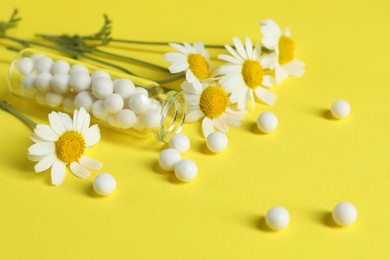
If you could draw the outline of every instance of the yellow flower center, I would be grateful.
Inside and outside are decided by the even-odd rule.
[[[221,87],[215,86],[209,86],[202,92],[199,105],[201,110],[205,115],[207,117],[211,118],[215,118],[219,116],[224,113],[229,104],[229,100],[228,95]]]
[[[56,153],[58,158],[64,162],[70,163],[69,162],[77,161],[83,154],[86,146],[85,143],[84,137],[79,133],[75,131],[70,130],[63,133],[60,137],[55,143]]]
[[[191,71],[199,80],[206,79],[209,75],[210,71],[209,70],[209,65],[205,58],[200,54],[189,54],[187,60]]]
[[[286,36],[282,36],[279,41],[278,47],[279,49],[279,64],[283,65],[293,60],[294,59],[295,51],[295,45],[294,41],[290,38]]]
[[[247,86],[251,88],[255,88],[261,85],[262,81],[263,81],[264,71],[259,62],[258,61],[250,60],[246,60],[243,65],[242,70],[242,74],[244,81]]]

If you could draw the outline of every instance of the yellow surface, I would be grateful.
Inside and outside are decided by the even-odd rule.
[[[118,181],[118,189],[113,196],[104,199],[94,196],[91,186],[93,179],[81,180],[69,173],[61,187],[51,187],[49,173],[34,174],[33,163],[26,160],[26,150],[31,143],[28,138],[30,130],[11,115],[1,112],[0,159],[0,259],[389,259],[390,179],[390,109],[389,104],[390,90],[389,63],[390,59],[389,2],[385,1],[247,1],[113,1],[14,1],[6,0],[1,3],[0,18],[7,18],[15,6],[20,9],[23,22],[10,35],[31,38],[34,32],[55,33],[88,33],[96,31],[102,23],[101,13],[107,13],[114,21],[113,36],[145,40],[204,41],[210,43],[228,43],[234,35],[260,40],[258,21],[271,17],[283,26],[289,25],[298,48],[298,57],[306,62],[307,71],[303,78],[290,78],[274,89],[280,98],[274,107],[259,104],[246,116],[241,128],[229,131],[229,149],[223,154],[214,156],[206,153],[198,124],[187,125],[184,131],[192,140],[192,149],[184,156],[196,161],[200,170],[198,180],[189,184],[177,184],[173,175],[159,171],[156,165],[158,155],[163,146],[150,138],[140,140],[102,128],[103,140],[87,154],[104,162],[103,170],[112,173]],[[47,110],[10,96],[6,87],[6,71],[13,53],[0,49],[0,95],[37,122],[47,122]],[[328,223],[329,212],[339,200],[355,203],[359,213],[358,221],[349,228],[337,228]],[[264,228],[263,217],[268,208],[281,204],[290,210],[291,225],[281,233],[269,232]],[[263,111],[271,111],[277,114],[280,124],[277,132],[266,136],[258,133],[254,129],[256,117]],[[341,98],[349,100],[353,111],[348,119],[341,121],[329,120],[326,115],[332,102]],[[162,53],[169,48],[153,48],[163,51],[136,55],[163,65]],[[139,45],[131,50],[119,49],[127,53],[143,49]],[[149,73],[150,78],[162,77],[161,73]]]

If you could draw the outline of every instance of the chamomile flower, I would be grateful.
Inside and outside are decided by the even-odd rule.
[[[260,25],[260,30],[263,34],[262,43],[264,47],[275,52],[268,55],[275,56],[274,60],[275,62],[272,66],[275,70],[275,78],[278,83],[282,81],[285,78],[290,75],[295,76],[302,76],[304,73],[304,62],[295,59],[295,44],[291,37],[290,31],[287,27],[283,34],[279,26],[271,18],[261,22]]]
[[[89,147],[97,143],[100,139],[100,131],[97,125],[90,126],[90,116],[83,107],[74,111],[73,119],[67,114],[59,112],[53,112],[48,115],[49,119],[50,125],[38,124],[34,130],[34,132],[30,137],[35,143],[28,148],[28,156],[30,160],[37,162],[34,168],[36,172],[41,172],[51,168],[51,178],[53,186],[61,184],[64,179],[66,171],[66,165],[70,163],[70,169],[72,173],[81,178],[85,178],[91,175],[88,169],[97,170],[101,168],[102,164],[98,161],[83,155]]]
[[[254,95],[263,102],[270,105],[274,104],[277,97],[277,95],[263,87],[270,88],[274,85],[275,81],[269,69],[272,63],[274,63],[271,56],[261,56],[261,49],[260,45],[253,46],[250,39],[246,37],[245,46],[236,36],[233,39],[236,51],[229,45],[224,45],[231,55],[232,56],[224,54],[218,55],[218,58],[229,63],[225,64],[216,69],[216,74],[222,75],[219,81],[221,85],[230,95],[230,101],[233,103],[237,103],[237,108],[240,110],[245,110],[250,99],[253,107],[254,107]]]
[[[209,54],[204,47],[204,44],[200,42],[197,42],[192,45],[184,41],[183,45],[178,44],[174,43],[170,43],[170,46],[174,48],[180,52],[169,52],[164,55],[164,59],[172,64],[169,68],[170,72],[173,73],[186,72],[186,80],[191,83],[200,87],[201,85],[200,81],[207,79],[209,76],[211,71],[211,67]]]
[[[228,132],[228,126],[239,126],[241,121],[243,118],[243,112],[234,110],[233,106],[229,99],[228,93],[220,86],[215,82],[210,81],[208,82],[203,82],[200,86],[192,84],[186,81],[184,81],[181,86],[187,103],[187,113],[186,122],[195,122],[202,118],[202,131],[205,137],[206,137],[216,129],[224,133]]]

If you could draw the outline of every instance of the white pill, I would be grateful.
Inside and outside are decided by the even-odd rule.
[[[132,110],[128,109],[124,109],[120,111],[119,111],[117,115],[117,122],[119,126],[120,127],[126,129],[133,127],[136,122],[136,116],[134,112]]]
[[[349,114],[351,109],[349,104],[347,101],[343,100],[339,100],[335,102],[334,102],[331,108],[331,113],[335,118],[340,119],[346,118]]]
[[[46,92],[47,91],[50,89],[51,80],[53,76],[49,73],[45,72],[38,75],[35,81],[35,84],[38,90]]]
[[[49,106],[55,108],[53,107],[58,107],[62,103],[64,98],[63,95],[53,92],[47,92],[46,97],[46,102]]]
[[[288,226],[290,220],[290,216],[288,211],[284,207],[278,206],[271,208],[267,213],[265,217],[266,222],[269,227],[274,230],[279,230],[283,229]]]
[[[107,120],[110,126],[117,128],[119,128],[120,127],[118,122],[117,115],[115,114],[109,114],[107,118]]]
[[[152,98],[151,97],[150,102],[148,106],[148,110],[151,110],[156,111],[160,113],[161,113],[162,109],[160,103],[156,100]]]
[[[99,99],[104,99],[109,95],[113,93],[113,83],[110,79],[104,78],[99,78],[95,80],[94,80],[92,84],[92,92],[95,97]]]
[[[189,138],[185,135],[180,133],[175,133],[177,134],[173,135],[169,141],[169,146],[174,149],[178,150],[180,153],[184,153],[188,151],[190,147],[190,142]]]
[[[34,63],[34,69],[39,73],[47,72],[50,73],[52,67],[53,61],[51,58],[43,56],[43,57],[37,59]]]
[[[147,111],[150,100],[145,94],[141,93],[136,93],[132,95],[131,95],[129,99],[129,107],[137,114],[145,113]]]
[[[73,113],[74,109],[75,111],[74,97],[72,96],[67,96],[69,97],[65,97],[63,103],[63,110],[68,113]]]
[[[69,74],[72,75],[76,73],[78,73],[82,72],[87,73],[89,74],[89,70],[83,65],[79,64],[76,64],[72,66],[69,71]]]
[[[257,125],[260,131],[261,131],[264,133],[270,133],[274,131],[277,127],[278,123],[278,119],[277,119],[276,115],[271,112],[264,112],[258,117],[257,121]]]
[[[34,65],[34,62],[32,58],[27,57],[23,57],[18,63],[18,69],[22,74],[26,75],[31,73],[33,69]]]
[[[167,171],[173,171],[176,164],[177,163],[182,160],[180,153],[176,150],[172,148],[169,148],[162,151],[159,156],[158,161],[161,168]]]
[[[104,105],[104,101],[102,100],[98,100],[94,102],[92,106],[92,114],[98,119],[104,120],[108,115],[109,114],[107,110],[105,109]]]
[[[79,109],[82,107],[84,107],[89,113],[91,110],[92,106],[94,102],[94,99],[90,92],[86,91],[82,91],[76,95],[74,102],[75,106],[75,108]]]
[[[336,223],[341,226],[347,226],[352,224],[356,221],[357,217],[357,211],[354,205],[348,202],[339,202],[335,207],[332,213],[333,218]]]
[[[111,78],[110,74],[104,71],[98,70],[94,72],[91,76],[92,81],[102,78],[111,79]]]
[[[195,179],[198,173],[198,169],[196,163],[193,161],[189,159],[186,159],[182,160],[177,163],[176,164],[174,168],[176,178],[183,182],[189,182]]]
[[[151,129],[159,127],[161,123],[161,113],[157,111],[151,110],[150,110],[146,112],[144,116],[145,120],[145,124],[147,128]]]
[[[91,83],[91,79],[88,73],[84,72],[77,72],[79,73],[75,73],[71,74],[69,81],[70,86],[77,92],[80,92],[86,90],[90,87]]]
[[[33,74],[28,74],[30,75],[26,75],[22,80],[21,85],[22,85],[21,94],[26,97],[32,97],[35,93],[36,95],[37,88],[36,90],[35,84],[36,78],[37,76]]]
[[[123,99],[127,99],[128,98],[133,94],[135,93],[135,88],[134,83],[127,79],[118,79],[120,80],[116,80],[114,84],[114,93],[116,93],[120,95]]]
[[[35,60],[36,62],[39,58],[44,57],[44,55],[40,53],[37,53],[31,56],[31,57],[35,64]]]
[[[124,103],[124,102],[122,98],[119,94],[110,94],[105,98],[104,103],[105,109],[110,113],[116,113],[123,109]]]
[[[210,134],[209,134],[206,139],[206,145],[209,150],[214,153],[219,153],[223,152],[226,148],[228,144],[228,139],[226,135],[224,133],[220,132],[214,132]]]
[[[62,73],[58,73],[54,75],[51,80],[51,85],[54,90],[58,93],[66,93],[69,89],[69,74]]]
[[[55,62],[54,63],[52,67],[52,72],[53,74],[62,73],[68,74],[70,69],[70,64],[67,62],[63,60],[59,60]]]
[[[146,127],[145,122],[144,115],[137,115],[135,124],[133,125],[133,129],[135,129],[137,131],[143,131],[145,128]]]
[[[36,100],[38,104],[43,105],[47,105],[46,98],[46,92],[38,92],[36,96]]]
[[[145,95],[148,96],[148,91],[145,89],[141,87],[135,87],[135,91],[136,93],[140,93]]]
[[[117,184],[115,179],[111,174],[107,173],[101,173],[95,177],[93,184],[93,187],[96,193],[102,196],[107,196],[111,194],[115,191]]]

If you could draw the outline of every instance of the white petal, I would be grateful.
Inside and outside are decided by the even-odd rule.
[[[186,62],[187,58],[185,54],[174,52],[171,52],[164,54],[163,58],[167,61],[172,63],[179,62]]]
[[[213,122],[213,126],[219,131],[225,133],[228,131],[228,127],[227,126],[223,121],[223,120],[220,119],[222,118],[215,118],[211,121]]]
[[[185,53],[183,54],[188,54],[190,51],[186,48],[183,46],[176,43],[170,43],[169,45],[174,48],[180,52]]]
[[[28,154],[27,156],[30,161],[37,162],[41,161],[41,160],[47,156],[48,155],[32,155]]]
[[[31,155],[43,155],[54,154],[55,152],[55,147],[54,143],[50,142],[39,142],[32,145],[28,148],[28,154]]]
[[[275,66],[278,60],[277,54],[273,52],[271,53],[262,55],[260,58],[260,62],[262,67],[265,68],[269,68],[273,69]]]
[[[72,162],[70,165],[71,172],[78,177],[84,179],[90,176],[90,172],[85,168],[76,162]]]
[[[249,97],[248,93],[249,89],[247,88],[242,88],[242,89],[239,94],[240,95],[237,101],[237,108],[242,111],[245,111],[249,100],[248,97]]]
[[[58,112],[58,116],[60,117],[62,122],[64,126],[67,130],[73,130],[73,121],[71,117],[67,114],[66,113]]]
[[[197,121],[204,116],[204,115],[201,110],[196,110],[189,112],[186,116],[186,122],[193,123],[191,122],[195,122]]]
[[[247,56],[250,60],[251,57],[253,57],[253,46],[251,41],[249,37],[246,37],[245,42],[245,46],[247,54]]]
[[[246,52],[244,47],[241,41],[236,37],[234,37],[233,40],[235,47],[238,52],[243,59],[246,60],[247,58]]]
[[[291,37],[291,33],[289,27],[286,27],[284,34],[285,36],[290,37]]]
[[[86,156],[82,156],[78,161],[80,164],[82,166],[88,169],[94,170],[98,170],[101,169],[102,165],[102,163],[100,161],[90,158]]]
[[[273,105],[275,102],[277,98],[276,94],[261,87],[259,87],[254,90],[256,95],[260,100],[269,105]]]
[[[231,46],[226,44],[225,47],[233,57],[240,61],[241,61],[242,64],[243,60],[238,54]]]
[[[77,122],[79,111],[78,109],[75,109],[73,113],[73,130],[77,131]]]
[[[186,73],[186,79],[189,83],[193,84],[194,88],[197,90],[203,89],[202,85],[198,78],[193,74],[191,70],[187,70]]]
[[[87,112],[85,116],[81,126],[81,131],[79,131],[83,134],[85,134],[89,127],[90,123],[90,114]]]
[[[288,73],[284,68],[277,64],[275,68],[275,74],[276,82],[279,83],[288,76]]]
[[[262,52],[260,44],[256,44],[253,52],[253,60],[260,60],[260,56]]]
[[[76,125],[75,130],[80,133],[82,133],[84,122],[86,120],[90,120],[86,118],[89,117],[89,116],[87,112],[84,108],[85,107],[81,107],[79,110],[78,114],[76,118],[74,118],[74,122],[76,122]]]
[[[251,100],[252,110],[255,106],[255,103],[254,94],[252,89],[251,89],[247,92],[248,98],[248,100]]]
[[[204,44],[201,42],[195,42],[193,45],[194,50],[198,53],[203,53],[205,51]]]
[[[241,74],[240,76],[236,76],[232,75],[233,76],[225,76],[220,79],[219,83],[222,87],[223,89],[229,93],[231,93],[233,92],[240,87],[245,86],[245,82],[243,80]]]
[[[219,75],[228,75],[233,74],[240,75],[242,70],[242,65],[230,64],[224,64],[226,65],[222,65],[216,68],[216,74]]]
[[[263,35],[262,42],[262,43],[267,49],[274,50],[277,48],[281,35],[281,31],[278,25],[271,19],[267,19],[267,20],[261,22],[260,24],[261,28],[260,29]]]
[[[63,181],[65,177],[66,171],[66,164],[63,162],[59,160],[56,160],[53,164],[53,166],[51,170],[51,176],[52,184],[55,185],[60,185]]]
[[[189,66],[187,62],[179,62],[172,64],[169,68],[170,73],[177,73],[185,71]]]
[[[224,121],[227,125],[236,127],[240,126],[241,121],[243,118],[243,116],[242,115],[234,114],[230,114],[226,113],[223,115],[223,119]]]
[[[62,135],[66,130],[65,126],[63,125],[62,121],[59,116],[56,112],[51,112],[48,116],[51,128],[52,128],[54,132],[58,135]]]
[[[262,86],[264,86],[270,88],[274,86],[276,83],[276,82],[275,78],[269,75],[265,75],[264,77],[263,75],[263,79]]]
[[[183,42],[183,45],[187,48],[185,49],[189,50],[190,53],[195,53],[195,50],[192,45],[187,42]]]
[[[299,60],[294,60],[286,64],[282,65],[282,67],[289,75],[296,76],[298,77],[303,75],[304,73],[304,62],[303,62]]]
[[[35,133],[31,133],[33,134],[29,134],[31,135],[29,136],[32,141],[35,142],[45,142],[47,141],[41,138],[37,135]]]
[[[186,93],[194,94],[198,94],[203,90],[201,89],[196,89],[193,84],[187,81],[184,81],[181,85],[182,90]]]
[[[200,95],[196,94],[188,94],[186,93],[184,94],[185,98],[187,104],[199,104],[200,99]]]
[[[224,54],[220,54],[219,56],[218,54],[218,59],[223,60],[227,62],[229,62],[235,64],[242,64],[242,60],[240,60],[234,57]]]
[[[57,160],[56,156],[53,154],[52,154],[45,157],[37,163],[34,167],[35,172],[41,172],[46,170],[52,166],[55,160]]]
[[[58,136],[48,125],[38,124],[34,130],[35,134],[42,139],[46,141],[50,141],[53,142],[58,140]]]
[[[101,136],[100,134],[100,130],[97,124],[96,124],[92,126],[87,130],[85,135],[84,136],[86,144],[89,147],[94,145],[99,141]]]
[[[214,132],[214,129],[213,124],[211,119],[207,117],[205,117],[202,122],[202,130],[204,137],[208,138],[206,137],[213,132]]]

